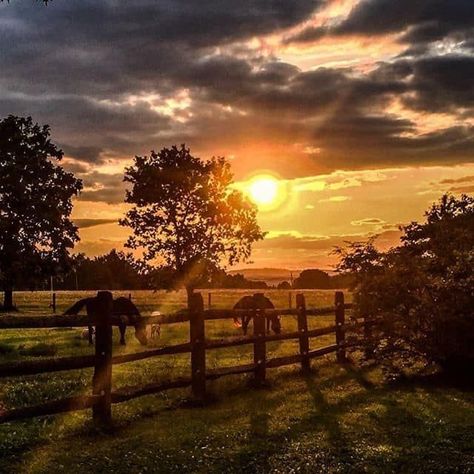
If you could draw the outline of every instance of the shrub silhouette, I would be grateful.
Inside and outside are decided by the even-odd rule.
[[[353,273],[355,310],[357,316],[380,316],[382,320],[381,329],[372,342],[375,355],[383,359],[396,360],[404,364],[421,357],[426,361],[438,363],[448,370],[465,370],[474,364],[474,198],[465,195],[459,198],[446,195],[425,214],[426,223],[414,223],[402,228],[404,232],[401,245],[387,252],[377,250],[373,241],[351,244],[348,249],[338,249],[341,259],[338,270]]]

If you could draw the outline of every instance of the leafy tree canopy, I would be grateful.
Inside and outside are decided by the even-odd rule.
[[[323,289],[331,288],[331,279],[328,273],[318,269],[308,269],[302,271],[299,276],[295,279],[294,284],[294,288],[303,289],[310,289],[314,288]]]
[[[231,189],[232,175],[229,164],[222,156],[205,161],[191,155],[189,148],[179,147],[163,148],[159,153],[153,152],[148,156],[137,156],[133,166],[126,169],[124,180],[132,185],[131,190],[127,191],[126,202],[134,205],[120,224],[133,228],[133,234],[126,244],[131,248],[144,248],[144,261],[156,261],[175,271],[178,278],[190,291],[204,280],[209,279],[209,274],[226,265],[232,265],[250,257],[252,244],[264,237],[256,221],[256,207],[239,192]]]
[[[340,258],[339,271],[353,273],[355,310],[357,316],[378,316],[382,319],[381,331],[373,342],[376,353],[382,358],[389,357],[392,361],[395,353],[401,356],[398,360],[407,363],[420,357],[431,362],[437,362],[447,368],[461,368],[474,363],[474,198],[465,195],[458,198],[446,195],[426,213],[426,223],[414,223],[402,228],[404,232],[401,245],[387,252],[380,252],[372,242],[351,244],[347,249],[339,249]]]
[[[79,194],[83,183],[57,164],[63,158],[63,152],[50,141],[50,126],[34,124],[31,117],[23,118],[11,115],[0,121],[0,284],[5,291],[5,305],[7,310],[12,306],[11,291],[18,278],[37,278],[42,275],[63,271],[69,263],[69,251],[78,239],[77,229],[69,218],[72,210],[72,197]]]
[[[73,259],[72,271],[57,279],[55,283],[55,288],[72,290],[76,289],[85,290],[127,290],[144,289],[148,288],[147,274],[146,273],[147,269],[136,262],[131,254],[117,251],[115,249],[106,254],[92,258],[87,257],[83,254],[75,255]]]

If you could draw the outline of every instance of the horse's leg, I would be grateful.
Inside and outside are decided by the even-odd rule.
[[[250,317],[248,316],[242,316],[242,326],[244,335],[247,335],[247,331],[250,320]]]
[[[120,343],[121,345],[125,345],[126,344],[125,339],[126,324],[125,324],[122,322],[119,323],[120,339]]]
[[[89,345],[93,345],[93,326],[88,325],[88,339]]]

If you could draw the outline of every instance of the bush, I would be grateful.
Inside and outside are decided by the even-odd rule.
[[[474,198],[466,196],[457,199],[446,194],[438,204],[434,205],[426,214],[426,224],[413,223],[403,228],[402,244],[387,252],[378,252],[373,241],[351,244],[348,249],[338,249],[341,258],[339,270],[354,273],[354,300],[356,316],[379,316],[382,322],[373,342],[375,355],[382,359],[393,358],[395,353],[404,364],[421,357],[427,362],[435,362],[447,369],[465,370],[474,366]]]

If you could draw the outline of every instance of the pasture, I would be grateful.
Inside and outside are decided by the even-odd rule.
[[[312,362],[313,374],[302,377],[297,366],[272,370],[268,376],[269,388],[249,391],[244,375],[208,383],[213,398],[207,407],[189,407],[189,390],[179,389],[141,398],[114,407],[114,427],[110,433],[97,432],[91,425],[89,412],[79,412],[0,425],[0,472],[46,472],[54,469],[66,472],[289,472],[437,472],[474,470],[474,416],[472,392],[453,387],[433,375],[390,385],[377,366],[337,365],[333,354]],[[0,404],[8,409],[90,391],[92,368],[74,371],[4,379],[0,383]],[[3,361],[31,359],[35,347],[58,356],[88,354],[94,351],[81,336],[82,329],[0,330],[0,356]],[[113,387],[138,384],[189,374],[189,353],[149,359],[114,367]],[[132,299],[145,315],[157,310],[165,314],[185,307],[185,292],[154,292],[132,291]],[[251,363],[251,345],[207,352],[207,366],[211,368]],[[48,292],[16,293],[16,303],[24,313],[47,313],[50,296]],[[163,325],[161,337],[149,345],[155,347],[189,341],[188,324]],[[206,336],[216,338],[239,334],[232,321],[206,321]],[[246,291],[213,291],[212,308],[230,308]],[[307,307],[333,305],[334,291],[306,291]],[[297,353],[298,341],[268,342],[268,357]],[[96,292],[58,292],[58,312],[62,312],[75,301]],[[138,351],[140,347],[129,327],[126,347],[118,346],[118,335],[114,333],[114,354]],[[279,307],[288,307],[288,291],[269,290],[264,292]],[[310,318],[310,330],[335,322],[333,316]],[[283,331],[296,331],[296,318],[287,315],[282,321]],[[332,343],[335,336],[329,335],[312,341],[311,350]],[[114,296],[128,296],[128,292],[114,292]],[[207,290],[201,292],[207,305]]]

